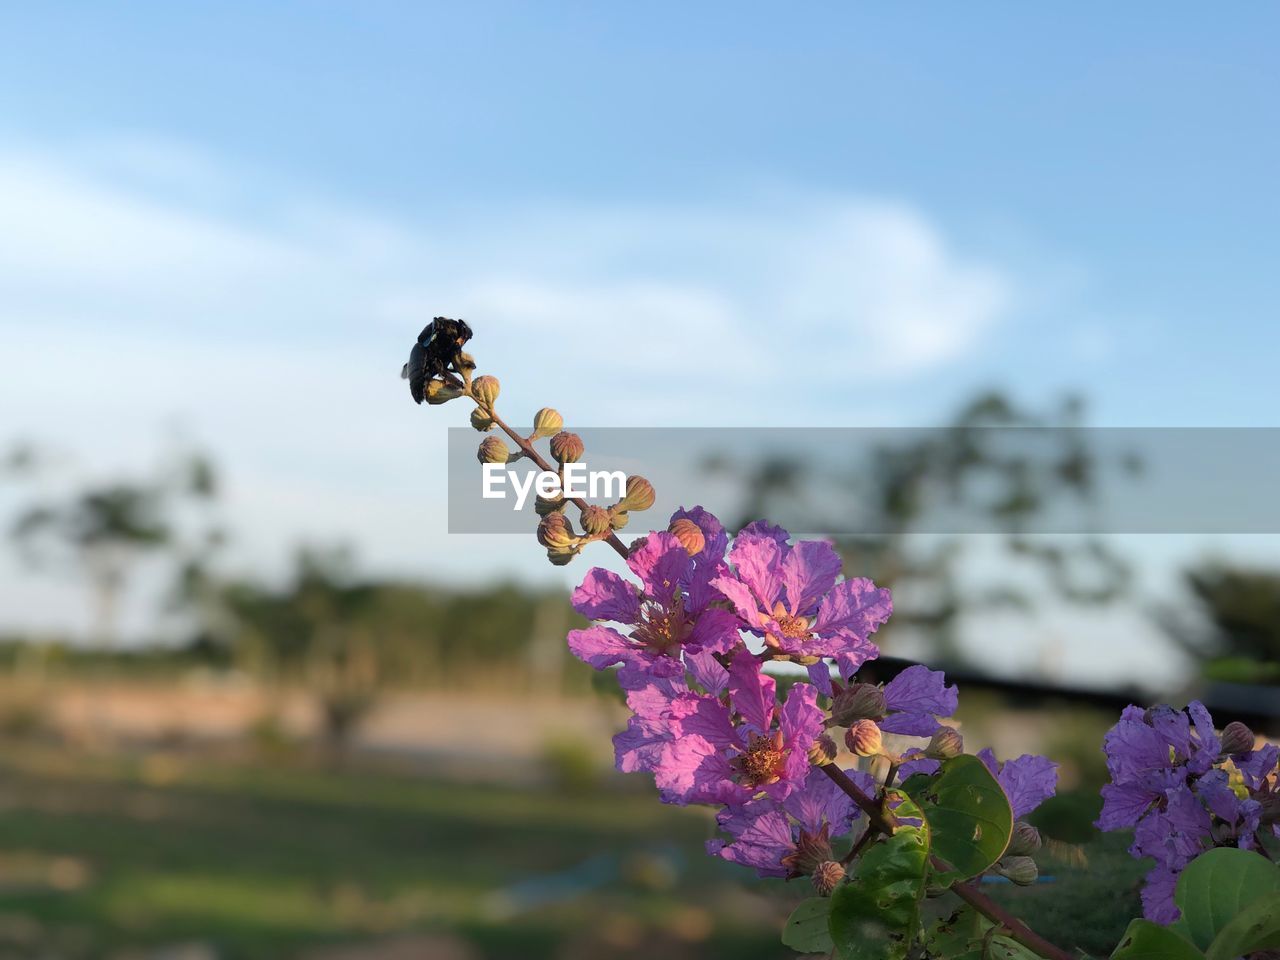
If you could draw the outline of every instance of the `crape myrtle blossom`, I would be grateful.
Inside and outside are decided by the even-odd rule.
[[[745,805],[725,808],[717,817],[718,827],[733,839],[714,839],[707,842],[707,853],[753,869],[762,877],[792,877],[812,872],[821,863],[832,858],[831,841],[849,833],[854,822],[862,816],[847,795],[825,776],[810,777],[802,791],[793,792],[782,803],[766,798],[750,801]],[[867,794],[875,792],[875,782],[867,773],[850,769],[846,774]]]
[[[686,790],[678,802],[742,804],[762,794],[779,801],[803,786],[811,768],[809,750],[823,730],[823,712],[817,705],[817,691],[811,684],[795,683],[779,708],[775,680],[762,672],[760,662],[742,647],[728,667],[728,701],[709,696],[701,698],[694,713],[681,721],[682,738],[667,758],[673,768],[664,773],[677,775]]]
[[[737,617],[730,611],[714,604],[722,599],[710,584],[722,567],[726,538],[722,526],[709,514],[697,507],[692,511],[678,511],[672,519],[688,519],[704,531],[704,546],[694,557],[672,532],[653,532],[633,547],[625,563],[640,582],[639,586],[604,568],[593,568],[572,595],[573,608],[593,621],[611,621],[630,628],[628,635],[601,623],[569,633],[568,644],[573,654],[599,670],[615,665],[655,676],[677,677],[686,672],[681,653],[706,651],[725,653],[740,642]]]
[[[793,877],[811,873],[818,893],[828,894],[845,870],[831,855],[831,841],[850,833],[858,809],[834,780],[814,768],[833,759],[836,748],[824,728],[862,721],[885,733],[924,739],[950,733],[959,748],[959,736],[939,722],[957,710],[957,692],[940,671],[913,665],[882,685],[855,682],[856,671],[879,652],[868,637],[892,611],[889,593],[862,579],[841,580],[841,560],[828,542],[789,543],[786,531],[763,523],[751,524],[731,542],[712,515],[697,507],[674,514],[669,530],[652,533],[634,544],[626,563],[638,583],[603,569],[591,570],[572,598],[576,610],[599,623],[569,635],[571,651],[598,670],[615,666],[632,716],[614,741],[618,770],[650,772],[664,803],[716,805],[722,837],[707,844],[710,854],[754,869],[762,876]],[[1057,768],[1042,757],[1023,757],[1002,765],[984,756],[1020,817],[1053,792]],[[793,682],[780,700],[777,681],[763,670],[772,659],[790,659],[810,668],[810,682]],[[874,795],[878,786],[866,771],[845,772],[866,795]],[[763,639],[763,654],[751,653],[743,639],[744,631]],[[833,683],[829,661],[836,662],[843,684]],[[819,704],[821,695],[829,696],[830,721]],[[934,750],[930,740],[930,757],[955,755]]]
[[[1163,705],[1146,710],[1129,705],[1103,741],[1111,782],[1102,788],[1104,803],[1097,826],[1105,831],[1134,827],[1131,855],[1155,859],[1142,893],[1145,917],[1156,922],[1171,923],[1180,916],[1172,898],[1179,872],[1197,855],[1219,844],[1254,849],[1264,813],[1264,802],[1274,794],[1279,749],[1269,744],[1255,749],[1246,727],[1236,724],[1244,738],[1218,737],[1208,710],[1199,702],[1191,702],[1185,712]]]
[[[810,769],[809,749],[822,731],[822,713],[816,704],[816,691],[808,684],[794,684],[780,708],[777,702],[775,681],[761,672],[758,660],[741,649],[727,670],[708,654],[690,655],[691,678],[659,677],[621,670],[619,677],[633,714],[626,729],[614,737],[617,767],[623,772],[652,771],[663,802],[678,804],[704,803],[745,804],[760,794],[780,801],[804,784]]]
[[[889,592],[860,577],[840,581],[841,559],[829,542],[821,541],[788,542],[789,534],[781,528],[759,521],[741,530],[728,554],[729,570],[711,582],[729,600],[748,629],[763,638],[767,652],[810,662],[812,680],[824,694],[831,694],[830,674],[825,664],[812,659],[834,658],[844,678],[850,678],[864,662],[877,656],[878,649],[868,638],[889,617],[893,608]]]

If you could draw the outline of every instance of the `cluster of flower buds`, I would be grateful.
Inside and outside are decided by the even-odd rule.
[[[1027,886],[1035,884],[1039,877],[1039,869],[1033,855],[1041,849],[1042,839],[1038,829],[1024,820],[1015,821],[1011,838],[1006,852],[994,866],[993,871],[1016,885]]]
[[[467,395],[476,404],[469,417],[472,428],[485,435],[477,448],[477,458],[481,464],[508,464],[524,458],[549,472],[558,472],[563,490],[565,465],[580,462],[586,450],[580,435],[564,429],[564,417],[554,408],[543,407],[534,415],[532,432],[523,438],[504,423],[495,408],[502,388],[498,379],[491,375],[474,376],[475,360],[460,348],[473,334],[464,322],[437,317],[420,335],[404,371],[415,400],[438,404]],[[536,495],[535,510],[540,519],[536,536],[553,565],[567,564],[590,542],[609,539],[627,524],[631,512],[647,510],[655,501],[653,486],[642,477],[632,476],[627,479],[624,496],[612,505],[600,506],[566,498],[562,493]],[[700,532],[690,523],[673,532],[691,553],[698,552]],[[579,532],[565,512],[570,502],[578,507]],[[533,446],[544,439],[554,467]],[[498,426],[515,444],[514,448],[493,430]]]
[[[837,691],[831,699],[829,725],[847,727],[843,740],[850,753],[859,758],[886,757],[896,762],[903,759],[886,748],[885,733],[931,738],[924,749],[915,748],[908,756],[922,756],[932,760],[946,760],[963,752],[963,743],[958,731],[939,723],[938,717],[950,716],[955,711],[957,701],[955,687],[947,687],[943,673],[920,666],[912,666],[883,686],[864,682],[854,682]]]
[[[538,529],[538,540],[546,548],[549,561],[556,565],[567,565],[589,543],[608,539],[625,526],[630,510],[645,510],[654,503],[654,492],[651,484],[640,475],[627,478],[624,496],[616,503],[608,506],[568,500],[562,493],[550,497],[538,496],[535,502],[535,511],[541,518]],[[580,462],[585,454],[585,445],[580,435],[563,429],[563,417],[552,408],[542,408],[535,417],[534,430],[528,439],[529,444],[542,437],[549,437],[549,451],[559,470],[563,486],[565,465]],[[582,533],[577,532],[564,512],[571,501],[578,507],[578,522]]]

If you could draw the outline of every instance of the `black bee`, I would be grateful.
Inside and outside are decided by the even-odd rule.
[[[463,321],[437,316],[423,329],[411,351],[409,361],[402,367],[401,378],[408,380],[412,397],[417,404],[423,403],[425,386],[430,379],[441,376],[448,371],[461,372],[461,349],[472,336],[471,328]]]

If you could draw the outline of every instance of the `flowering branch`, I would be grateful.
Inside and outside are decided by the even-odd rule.
[[[542,470],[552,473],[552,468],[549,463],[533,446],[531,442],[509,426],[491,406],[487,411],[489,419],[513,440],[524,455]],[[625,560],[628,556],[628,550],[614,532],[609,532],[603,539]],[[582,510],[587,510],[588,504],[583,498],[570,498],[570,502]],[[477,399],[477,409],[483,409]]]
[[[646,479],[631,476],[624,497],[607,508],[538,491],[538,539],[552,564],[566,565],[592,540],[606,541],[624,561],[634,581],[602,568],[590,569],[572,597],[573,607],[593,624],[567,636],[570,652],[597,670],[613,669],[633,715],[614,741],[618,770],[650,772],[663,803],[714,805],[721,836],[707,843],[707,852],[771,878],[809,878],[817,897],[800,905],[782,939],[803,953],[831,951],[842,958],[869,957],[865,931],[884,937],[883,957],[900,960],[916,943],[930,955],[972,956],[975,942],[940,923],[922,926],[920,904],[938,888],[950,888],[968,907],[983,954],[1012,940],[1048,960],[1072,960],[974,885],[991,870],[1020,885],[1035,883],[1040,835],[1024,818],[1056,790],[1056,763],[1028,754],[1000,764],[990,750],[966,755],[960,732],[939,722],[957,710],[957,693],[940,672],[913,665],[883,685],[859,681],[859,669],[880,653],[870,637],[892,614],[890,592],[863,578],[843,578],[841,558],[826,541],[796,541],[782,528],[758,520],[732,536],[702,507],[676,510],[665,530],[650,531],[627,548],[617,536],[632,512],[649,509],[656,496]],[[1127,709],[1105,745],[1113,783],[1104,788],[1103,829],[1137,826],[1133,851],[1157,859],[1143,896],[1147,916],[1166,924],[1178,916],[1173,888],[1181,870],[1212,846],[1235,846],[1256,867],[1265,832],[1280,836],[1279,747],[1257,745],[1246,727],[1230,723],[1219,738],[1204,707],[1193,703],[1189,715],[1169,709]],[[517,434],[495,410],[500,384],[492,375],[474,377],[475,361],[460,348],[472,337],[466,323],[438,317],[420,335],[404,371],[415,401],[439,404],[465,395],[475,402],[470,424],[484,434],[496,427],[516,444],[514,454],[498,435],[484,438],[477,453],[483,464],[524,458],[562,479],[585,448],[551,407],[537,411],[531,436]],[[889,760],[883,783],[857,768],[839,766],[835,728],[844,728],[844,746],[853,757]],[[772,661],[788,661],[809,674],[779,697],[778,680],[763,670]],[[867,827],[839,860],[832,848],[865,815]],[[1113,960],[1139,956],[1127,951],[1145,932],[1132,926]],[[918,741],[900,753],[886,748],[886,734]],[[581,535],[563,513],[569,502],[580,511]],[[545,437],[558,472],[533,444]],[[1211,955],[1238,955],[1234,942]]]

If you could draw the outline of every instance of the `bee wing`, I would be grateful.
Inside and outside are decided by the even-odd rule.
[[[409,378],[409,364],[407,361],[403,366],[400,374],[400,378],[406,380]]]

